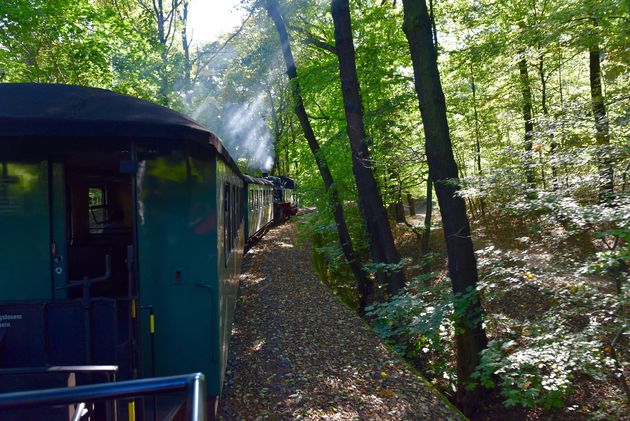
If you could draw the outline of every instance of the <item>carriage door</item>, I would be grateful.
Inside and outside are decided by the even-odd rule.
[[[47,312],[51,327],[59,328],[51,338],[50,350],[55,365],[98,364],[115,364],[120,366],[120,378],[129,378],[133,364],[134,328],[132,319],[135,312],[135,302],[131,289],[133,278],[128,263],[133,261],[132,206],[130,175],[121,171],[120,162],[128,158],[128,151],[101,152],[81,152],[68,153],[56,162],[49,164],[49,183],[51,276],[53,280],[54,302],[49,305]]]
[[[70,154],[66,157],[65,174],[67,229],[67,257],[66,262],[67,272],[66,283],[77,285],[87,280],[90,284],[88,290],[68,285],[68,298],[108,298],[114,300],[129,299],[130,291],[129,251],[133,244],[132,226],[133,214],[130,177],[120,171],[120,162],[126,158],[126,152],[102,152],[89,154],[79,153]]]
[[[67,281],[67,254],[66,225],[68,220],[66,212],[66,195],[63,162],[56,162],[50,159],[48,163],[49,189],[49,202],[50,244],[51,264],[52,292],[55,300],[64,299],[67,293],[66,289]]]

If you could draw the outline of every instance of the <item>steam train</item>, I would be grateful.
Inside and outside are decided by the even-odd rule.
[[[222,389],[244,246],[271,224],[295,215],[294,181],[286,177],[255,178],[243,175],[217,136],[181,114],[149,102],[106,90],[66,85],[28,84],[0,84],[0,317],[0,393],[64,385],[70,380],[66,372],[52,372],[46,367],[76,367],[75,384],[104,381],[90,366],[117,366],[117,380],[201,372],[206,375],[208,400],[214,404]],[[68,408],[46,409],[45,416],[17,414],[20,419],[68,419]],[[10,419],[9,413],[0,415],[0,419]]]

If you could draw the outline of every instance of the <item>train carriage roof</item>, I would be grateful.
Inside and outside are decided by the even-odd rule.
[[[22,139],[33,138],[54,140],[61,138],[79,138],[87,141],[106,138],[130,138],[183,141],[191,141],[216,150],[239,175],[239,170],[217,136],[191,119],[173,110],[144,100],[102,89],[70,85],[22,83],[1,83],[0,88],[0,139]]]
[[[243,178],[245,183],[248,184],[257,184],[264,185],[273,186],[272,182],[263,178],[258,178],[252,177],[248,175],[243,174]]]
[[[276,186],[280,188],[289,189],[294,189],[296,188],[296,184],[294,180],[288,177],[284,176],[266,176],[265,178],[270,181]]]

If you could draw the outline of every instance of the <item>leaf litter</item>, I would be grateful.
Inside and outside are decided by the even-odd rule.
[[[219,419],[239,421],[244,420],[454,420],[465,419],[459,412],[447,403],[446,399],[401,361],[355,313],[334,298],[311,268],[309,244],[296,245],[295,225],[290,223],[273,229],[245,256],[223,394],[219,407]]]

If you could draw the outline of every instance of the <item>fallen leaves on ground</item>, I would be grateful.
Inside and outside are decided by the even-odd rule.
[[[305,420],[309,419],[350,420],[455,420],[465,418],[447,404],[444,398],[415,374],[389,350],[359,317],[333,297],[311,269],[309,245],[297,246],[293,240],[295,236],[293,224],[286,224],[270,231],[261,242],[250,251],[245,259],[234,325],[225,386],[219,409],[219,418],[226,420],[259,420],[268,419]]]

